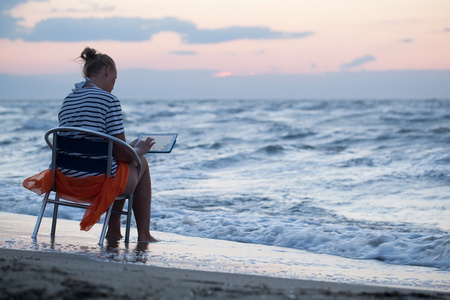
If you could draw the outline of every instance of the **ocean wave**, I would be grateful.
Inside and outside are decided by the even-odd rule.
[[[201,215],[181,210],[168,212],[154,211],[153,228],[157,230],[207,238],[218,239],[249,243],[253,243],[311,251],[316,253],[329,254],[355,259],[374,259],[394,264],[423,266],[437,268],[443,270],[450,270],[450,235],[442,232],[400,232],[395,230],[387,231],[378,228],[368,229],[373,226],[368,224],[365,229],[354,224],[350,225],[342,225],[330,223],[326,223],[295,217],[287,217],[279,216],[275,219],[262,216],[257,217],[246,214],[229,216]],[[163,214],[165,215],[164,219],[158,217]]]
[[[290,140],[297,139],[301,139],[315,135],[316,133],[312,131],[308,130],[303,130],[305,131],[299,130],[297,131],[290,131],[281,135],[282,140],[283,139]]]
[[[159,118],[166,118],[173,117],[177,115],[177,112],[170,111],[164,110],[163,110],[156,113],[150,114],[151,115],[146,114],[145,117],[146,118],[151,120]]]
[[[424,180],[440,181],[450,183],[450,171],[446,170],[427,170],[417,175],[416,174],[416,178]]]
[[[434,128],[429,131],[435,134],[446,134],[450,133],[450,128],[446,127],[436,127],[438,128]]]
[[[23,131],[28,130],[43,130],[45,131],[51,128],[59,126],[57,122],[53,120],[43,119],[39,119],[31,118],[26,120],[26,121],[19,130]]]
[[[208,143],[204,143],[192,145],[187,146],[187,149],[191,150],[192,149],[197,149],[195,148],[204,149],[215,150],[223,148],[226,144],[225,144],[221,142],[210,142]]]
[[[258,152],[262,152],[271,155],[283,153],[285,149],[283,146],[279,145],[268,145],[264,147],[259,149]]]
[[[373,167],[374,165],[374,161],[372,158],[364,157],[362,158],[356,158],[348,160],[339,164],[338,166],[341,167],[346,168],[351,167],[364,166]]]
[[[195,164],[191,165],[191,168],[195,168],[218,169],[229,168],[237,165],[238,164],[244,164],[247,160],[248,156],[247,155],[242,153],[237,153],[239,154],[233,154],[224,156],[220,156],[215,158],[206,159],[199,163],[200,164]]]
[[[450,164],[450,155],[446,156],[445,156],[435,159],[435,161],[434,162],[439,165],[445,165]]]

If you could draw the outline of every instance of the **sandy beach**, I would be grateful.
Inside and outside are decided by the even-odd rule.
[[[431,273],[426,269],[405,270],[421,282],[435,281],[434,287],[412,283],[401,278],[401,271],[394,266],[356,262],[349,266],[348,276],[340,260],[329,262],[329,257],[323,256],[322,265],[323,269],[319,271],[319,263],[312,264],[310,259],[318,260],[312,254],[275,249],[278,254],[286,257],[284,266],[277,260],[273,259],[274,253],[271,247],[185,237],[155,232],[160,242],[148,245],[141,245],[135,242],[126,247],[121,243],[101,247],[96,244],[100,225],[87,233],[78,231],[78,221],[59,220],[56,240],[51,241],[49,235],[49,221],[45,220],[36,241],[32,241],[30,237],[35,220],[34,216],[0,213],[2,236],[0,242],[0,264],[1,268],[0,299],[211,299],[425,299],[450,299],[447,285],[449,278],[448,272]],[[371,284],[363,275],[365,268],[369,269],[372,277],[380,278],[390,267],[391,276],[397,276],[397,281],[390,279],[391,285],[382,284],[384,280],[378,279],[379,284]],[[293,265],[289,260],[303,260],[304,264]],[[409,282],[409,286],[393,284]],[[357,269],[361,270],[361,276],[355,274]]]
[[[0,258],[2,274],[0,296],[4,299],[100,299],[104,298],[113,299],[240,299],[379,299],[383,298],[396,299],[447,299],[450,295],[444,293],[410,290],[298,280],[274,278],[257,276],[167,268],[96,261],[82,255],[0,249]]]

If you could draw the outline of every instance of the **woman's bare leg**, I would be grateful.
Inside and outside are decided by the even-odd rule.
[[[137,226],[138,234],[138,242],[153,242],[158,241],[152,237],[149,230],[150,222],[151,196],[151,181],[148,163],[145,157],[141,157],[142,169],[139,178],[137,178],[137,167],[133,164],[129,164],[129,179],[123,195],[127,195],[134,191],[133,208]],[[120,230],[120,214],[112,214],[110,220],[108,228],[107,238],[116,239],[121,239],[122,237]],[[113,208],[119,210],[123,209],[125,201],[121,200],[115,202]]]
[[[158,241],[151,236],[149,229],[150,225],[151,203],[151,179],[147,160],[146,160],[144,156],[141,160],[142,164],[142,176],[139,181],[134,192],[133,209],[136,221],[138,234],[138,242],[153,242]]]
[[[121,233],[121,214],[113,213],[111,213],[110,219],[108,225],[108,230],[106,235],[106,239],[119,240],[123,237]],[[117,210],[119,211],[123,210],[124,204],[125,204],[125,200],[116,200],[113,205],[113,210]]]

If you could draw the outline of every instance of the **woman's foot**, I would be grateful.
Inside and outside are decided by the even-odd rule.
[[[153,237],[150,233],[144,235],[143,236],[139,235],[138,236],[138,242],[141,243],[149,243],[158,242],[158,240]]]
[[[122,234],[121,234],[119,230],[119,232],[112,230],[108,230],[106,235],[106,239],[109,240],[119,240],[123,238]]]

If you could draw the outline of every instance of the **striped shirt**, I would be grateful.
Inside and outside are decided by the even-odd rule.
[[[91,130],[111,135],[116,135],[124,133],[122,110],[119,100],[113,95],[95,86],[87,86],[87,87],[75,90],[65,98],[58,116],[60,127],[80,127]],[[61,172],[70,177],[82,177],[101,174],[93,173],[79,172],[66,169],[61,170]],[[112,169],[112,177],[114,177],[117,169],[117,163],[114,158]],[[73,136],[75,134],[70,132],[66,134]],[[83,137],[78,134],[74,137]]]

